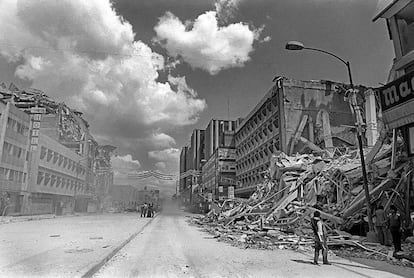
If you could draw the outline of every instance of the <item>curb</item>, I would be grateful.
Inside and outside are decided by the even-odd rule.
[[[91,268],[84,274],[80,277],[84,278],[88,278],[91,277],[102,268],[102,266],[106,263],[117,253],[126,245],[140,233],[158,216],[158,212],[157,215],[156,213],[152,219],[151,219],[142,227],[136,232],[129,236],[126,240],[113,250],[96,264]]]
[[[45,215],[23,216],[17,216],[14,218],[4,219],[0,219],[0,225],[15,223],[25,222],[32,221],[38,221],[48,219],[64,218],[69,217],[71,217],[86,216],[91,214],[69,214],[61,215],[43,214]]]

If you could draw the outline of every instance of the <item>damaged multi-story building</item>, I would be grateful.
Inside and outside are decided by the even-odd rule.
[[[0,139],[2,161],[1,168],[3,173],[1,183],[1,191],[7,195],[9,208],[4,213],[29,214],[37,214],[52,213],[61,214],[76,211],[96,211],[99,205],[96,193],[96,181],[95,162],[98,151],[98,145],[89,131],[89,125],[83,118],[81,113],[73,110],[64,104],[55,102],[41,91],[34,89],[19,90],[15,85],[11,84],[7,89],[3,82],[0,88],[0,98],[2,105],[1,130],[3,135]],[[10,188],[12,182],[14,187]]]
[[[270,159],[273,154],[279,151],[289,154],[299,152],[328,150],[333,152],[335,148],[356,146],[356,140],[354,130],[355,118],[351,111],[349,104],[345,99],[347,85],[328,81],[302,81],[280,77],[275,79],[275,84],[271,88],[237,128],[235,137],[237,153],[236,167],[237,187],[235,192],[236,196],[247,197],[256,189],[256,185],[263,182],[266,172],[270,165]]]
[[[211,120],[204,133],[204,160],[197,160],[202,169],[202,173],[194,172],[202,176],[202,193],[212,193],[215,198],[221,195],[229,196],[227,187],[235,185],[235,196],[242,197],[247,197],[255,191],[256,187],[264,181],[266,173],[270,166],[270,160],[272,155],[280,151],[288,154],[308,152],[331,152],[343,148],[356,148],[357,144],[355,129],[355,117],[352,113],[348,100],[349,85],[328,81],[300,81],[279,76],[272,87],[247,116],[236,121]],[[358,102],[364,102],[366,125],[364,144],[373,146],[378,136],[377,132],[376,103],[373,91],[362,86],[358,86]],[[200,167],[194,167],[195,159],[202,157],[196,156],[193,151],[200,148],[193,134],[190,147],[183,147],[180,158],[180,189],[184,192],[191,187],[187,184],[195,180],[189,176],[189,170],[200,171]],[[223,167],[217,166],[235,163],[235,177],[222,175]],[[233,149],[236,156],[220,156],[216,151],[232,154],[232,150],[224,150],[223,147]],[[232,175],[233,168],[225,166],[230,172],[225,174]],[[221,187],[218,181],[222,181],[226,186]]]
[[[385,127],[387,131],[392,131],[392,139],[393,145],[391,162],[393,171],[396,167],[396,161],[404,155],[398,155],[398,148],[397,139],[400,135],[403,139],[404,145],[403,149],[407,156],[411,162],[410,168],[412,169],[414,153],[414,93],[414,18],[414,1],[398,0],[385,0],[378,3],[378,12],[372,21],[381,19],[386,21],[389,37],[392,41],[395,56],[385,85],[377,90],[379,101],[381,103],[382,117]],[[414,205],[414,176],[411,172],[403,188],[393,187],[394,192],[397,192],[398,198],[391,198],[393,202],[399,209],[405,217],[405,223],[414,222],[414,214],[412,209]],[[386,140],[387,136],[383,136],[382,140]],[[404,200],[399,202],[398,199]],[[410,213],[412,217],[410,220]]]
[[[0,100],[0,159],[0,185],[1,195],[0,211],[1,215],[8,213],[19,213],[23,207],[23,203],[27,201],[29,196],[27,187],[28,171],[29,139],[30,116],[17,108],[10,103]]]

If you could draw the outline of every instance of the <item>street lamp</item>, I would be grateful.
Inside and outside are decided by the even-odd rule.
[[[363,122],[360,108],[356,100],[356,90],[355,92],[351,71],[350,62],[345,60],[338,56],[330,52],[320,49],[315,48],[307,47],[301,42],[295,41],[289,41],[285,47],[288,50],[296,51],[303,50],[309,50],[323,53],[331,56],[342,62],[347,68],[349,80],[351,88],[351,94],[350,103],[354,111],[356,116],[357,132],[357,137],[358,141],[361,164],[363,177],[363,184],[364,188],[367,207],[368,220],[369,230],[373,232],[373,224],[372,220],[370,200],[369,195],[368,182],[364,155],[363,151],[362,140]]]

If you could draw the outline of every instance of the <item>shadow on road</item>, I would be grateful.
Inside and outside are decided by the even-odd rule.
[[[299,260],[293,259],[295,260],[290,260],[295,262],[297,263],[310,264],[312,265],[313,264],[312,261]]]
[[[359,268],[368,269],[372,270],[374,268],[361,265],[350,264],[337,262],[332,262],[330,261],[331,264],[337,266],[341,266],[339,265],[346,266],[347,266],[355,268]],[[309,264],[313,264],[313,262],[311,261],[301,260],[293,259],[295,260],[290,260],[298,263]]]

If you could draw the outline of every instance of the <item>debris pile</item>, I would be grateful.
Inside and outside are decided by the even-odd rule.
[[[78,142],[83,140],[84,132],[89,126],[88,122],[83,118],[81,112],[69,108],[66,104],[57,102],[40,90],[31,88],[25,89],[18,89],[12,82],[8,88],[3,81],[0,85],[0,99],[6,102],[12,102],[17,107],[30,114],[31,108],[38,107],[44,108],[46,110],[46,114],[52,114],[57,115],[58,123],[59,140],[63,142]]]
[[[357,150],[348,150],[334,156],[305,154],[289,156],[281,152],[274,154],[264,183],[257,186],[256,190],[249,199],[238,199],[226,200],[223,204],[216,206],[205,216],[192,218],[192,223],[199,225],[220,240],[228,241],[237,246],[272,249],[276,248],[311,249],[313,242],[313,234],[310,223],[311,217],[315,211],[319,211],[326,225],[329,237],[328,246],[349,246],[380,257],[387,259],[388,253],[364,246],[362,242],[365,238],[351,234],[365,235],[367,228],[367,212],[365,196],[362,183],[362,172],[359,154]],[[390,204],[396,204],[400,211],[404,212],[403,186],[410,172],[409,162],[403,160],[392,162],[392,146],[380,143],[365,154],[369,177],[370,203],[377,205],[382,204],[387,212]]]

